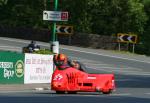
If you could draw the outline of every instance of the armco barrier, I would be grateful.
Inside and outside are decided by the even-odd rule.
[[[0,54],[0,84],[23,84],[24,82],[24,54],[20,53],[5,51],[1,51]]]

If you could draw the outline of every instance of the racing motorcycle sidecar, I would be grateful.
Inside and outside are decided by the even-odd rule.
[[[110,94],[115,88],[114,74],[89,74],[85,72],[83,72],[74,68],[70,67],[63,70],[56,69],[53,74],[52,76],[51,85],[51,90],[53,90],[60,94],[68,92],[67,93],[87,92],[102,92],[104,94]]]

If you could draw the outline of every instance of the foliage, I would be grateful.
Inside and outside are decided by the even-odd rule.
[[[70,12],[70,19],[69,23],[74,25],[77,31],[82,32],[89,32],[96,33],[102,35],[109,35],[120,32],[126,33],[131,32],[137,33],[138,34],[142,34],[144,31],[144,26],[147,20],[147,18],[146,14],[144,10],[144,5],[139,1],[141,0],[81,0],[64,0],[61,8]],[[67,5],[64,7],[62,6]],[[70,4],[68,5],[65,4]]]
[[[149,46],[150,42],[150,0],[141,0],[144,5],[144,8],[146,13],[148,17],[148,19],[144,28],[144,32],[143,35],[140,36],[140,43],[136,48],[137,50],[136,51],[141,54],[143,54],[150,55],[150,44]]]
[[[32,53],[39,54],[53,54],[55,53],[51,53],[53,52],[47,49],[41,49],[38,51],[36,51]]]
[[[57,0],[59,1],[58,10],[61,11],[68,11],[69,13],[69,21],[67,22],[57,22],[57,24],[61,24],[72,25],[74,26],[74,31],[77,32],[95,33],[101,35],[110,35],[115,34],[120,32],[125,33],[132,32],[139,35],[141,44],[143,44],[138,48],[143,47],[138,50],[143,50],[142,48],[150,48],[149,45],[150,33],[149,28],[150,30],[150,0]],[[0,0],[0,13],[1,11],[0,20],[0,26],[20,27],[37,28],[45,28],[49,29],[51,26],[52,22],[42,20],[43,12],[43,10],[54,10],[54,1],[56,0]]]
[[[8,1],[9,0],[0,0],[0,5],[6,5]]]
[[[3,15],[0,16],[1,21],[0,22],[1,25],[5,25],[13,27],[20,26],[24,27],[28,27],[33,28],[42,27],[42,12],[44,7],[43,2],[43,0],[36,0],[36,2],[35,4],[35,0],[8,0],[6,5],[4,5],[0,6],[0,10]]]

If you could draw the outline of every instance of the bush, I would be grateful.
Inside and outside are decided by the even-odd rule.
[[[55,54],[53,52],[48,49],[41,49],[38,51],[33,52],[33,53],[38,54]]]

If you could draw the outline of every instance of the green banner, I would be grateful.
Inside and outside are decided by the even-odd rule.
[[[24,82],[24,54],[20,53],[12,52],[1,51],[0,54],[0,84],[23,84]]]

